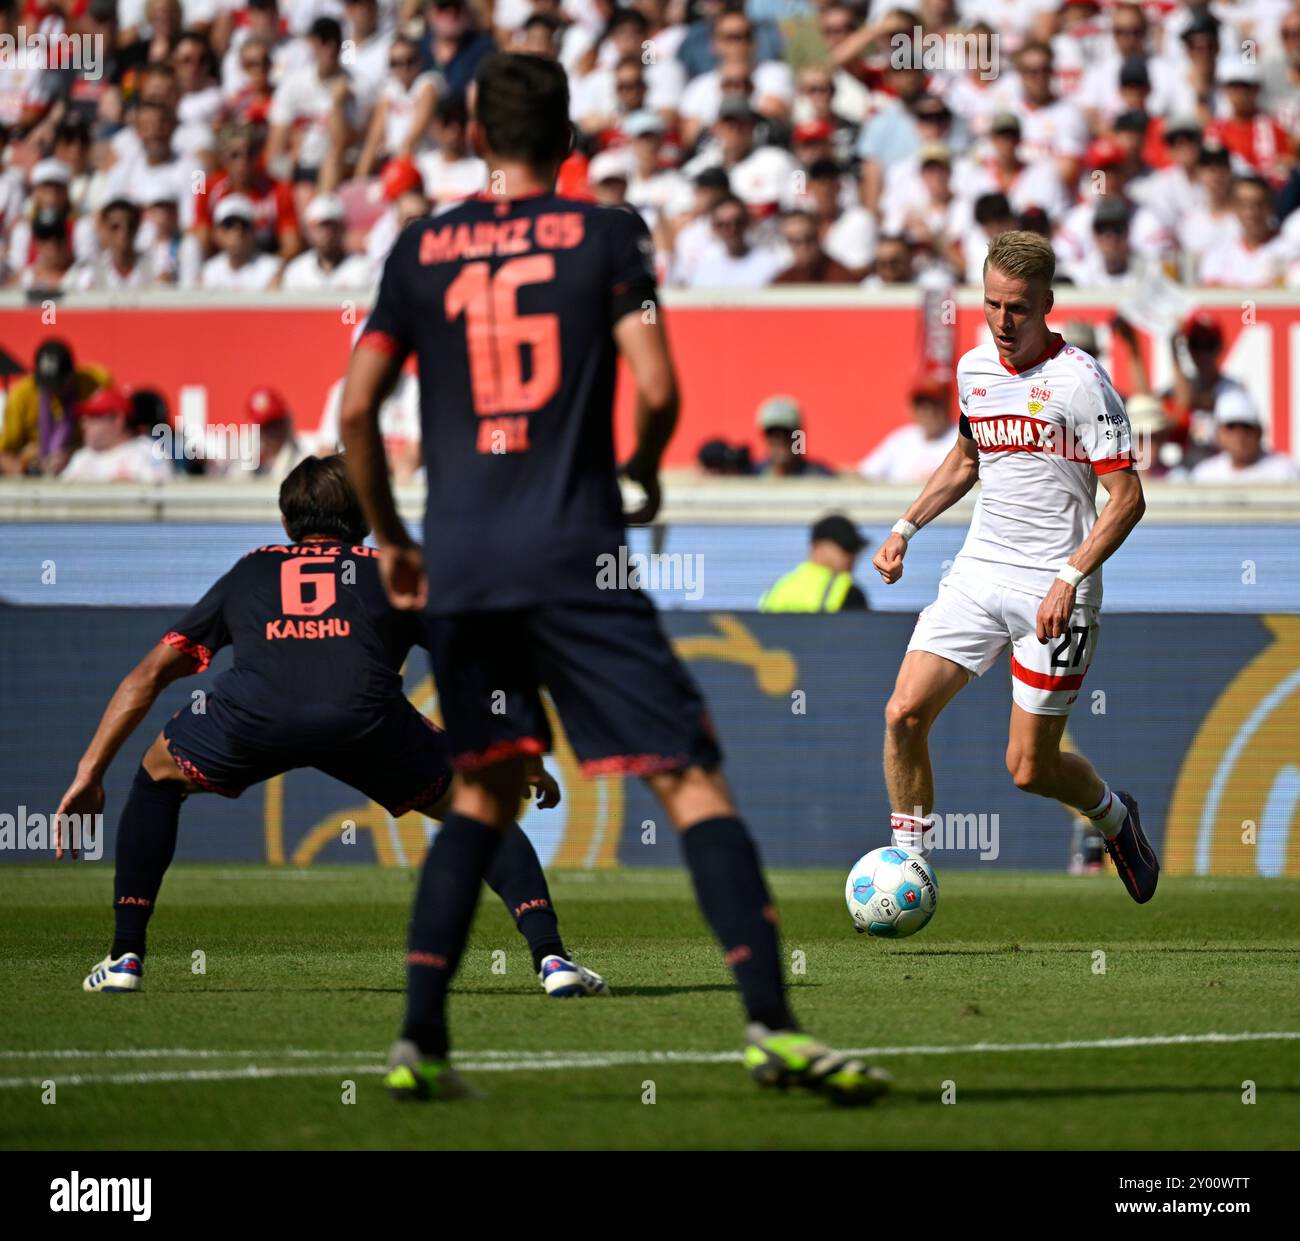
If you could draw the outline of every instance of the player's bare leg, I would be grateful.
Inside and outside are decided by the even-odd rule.
[[[819,1091],[839,1104],[865,1104],[887,1090],[889,1075],[858,1060],[838,1055],[799,1030],[786,1000],[776,916],[755,845],[739,815],[722,772],[696,766],[652,776],[647,779],[679,833],[701,912],[710,925],[733,972],[749,1021],[745,1062],[759,1085],[767,1086],[799,1085]]]
[[[204,790],[180,771],[160,732],[144,755],[119,820],[115,846],[114,906],[115,932],[110,952],[83,980],[84,991],[114,993],[139,991],[142,983],[147,927],[154,910],[161,884],[175,852],[181,801],[187,796]]]
[[[885,709],[884,777],[890,800],[892,844],[929,855],[923,844],[926,819],[933,809],[934,797],[933,777],[928,746],[929,732],[942,709],[970,679],[966,670],[952,661],[928,651],[910,650],[902,661],[894,689]]]
[[[482,885],[504,834],[513,826],[518,806],[527,784],[525,759],[513,757],[472,772],[458,772],[453,783],[451,808],[426,855],[415,900],[408,942],[408,988],[406,1017],[401,1036],[391,1050],[385,1083],[396,1098],[409,1100],[473,1098],[477,1093],[449,1065],[450,1040],[446,1015],[447,994],[467,940]]]
[[[1136,799],[1122,791],[1113,792],[1085,757],[1060,749],[1068,717],[1061,715],[1036,715],[1013,703],[1012,707],[1006,763],[1015,785],[1023,791],[1054,799],[1081,812],[1103,836],[1106,850],[1127,890],[1137,903],[1144,903],[1154,895],[1159,873],[1158,859],[1142,830]]]

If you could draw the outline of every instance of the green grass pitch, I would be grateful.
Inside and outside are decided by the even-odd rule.
[[[0,1147],[9,1148],[1126,1148],[1294,1148],[1300,1126],[1300,882],[1165,878],[1151,906],[1135,907],[1111,873],[1097,878],[941,871],[940,909],[929,928],[907,941],[882,942],[854,935],[841,899],[843,875],[820,870],[774,874],[795,1008],[806,1028],[841,1048],[874,1048],[895,1078],[895,1093],[869,1111],[839,1111],[813,1095],[759,1092],[739,1066],[741,1015],[720,955],[696,913],[684,873],[558,873],[552,888],[570,951],[610,979],[613,999],[561,1002],[544,997],[505,910],[485,898],[451,1003],[457,1054],[488,1098],[474,1103],[400,1107],[385,1096],[377,1072],[402,1015],[404,934],[414,874],[375,868],[177,867],[168,877],[153,925],[145,991],[135,996],[84,995],[79,982],[109,944],[110,875],[102,865],[0,867],[3,994],[0,1042]],[[1253,1033],[1292,1037],[1227,1041],[1205,1037]]]

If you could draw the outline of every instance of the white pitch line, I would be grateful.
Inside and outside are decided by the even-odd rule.
[[[53,1049],[49,1051],[0,1051],[0,1057],[34,1059],[45,1057],[75,1058],[110,1057],[230,1059],[254,1057],[260,1059],[365,1056],[365,1063],[301,1066],[273,1065],[223,1069],[187,1069],[115,1074],[75,1074],[52,1079],[62,1085],[146,1084],[183,1081],[229,1081],[381,1073],[381,1053],[292,1049],[253,1051],[221,1051],[214,1049],[146,1049],[102,1052]],[[657,1064],[709,1065],[741,1062],[741,1052],[673,1051],[655,1050],[582,1052],[481,1050],[457,1054],[456,1065],[467,1072],[514,1072],[595,1069]],[[844,1053],[864,1057],[958,1055],[1044,1051],[1104,1050],[1156,1046],[1224,1044],[1300,1040],[1300,1031],[1184,1034],[1032,1043],[978,1043],[962,1045],[920,1045],[846,1049]],[[0,1089],[40,1088],[48,1077],[0,1077]]]

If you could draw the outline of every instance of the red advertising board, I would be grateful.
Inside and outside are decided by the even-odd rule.
[[[758,460],[763,450],[753,419],[760,401],[779,392],[797,397],[805,411],[808,455],[836,466],[852,466],[907,417],[907,392],[925,358],[919,298],[911,305],[843,305],[773,304],[769,297],[754,305],[678,305],[665,311],[684,395],[681,425],[669,455],[669,465],[690,465],[701,443],[716,437],[749,444]],[[78,359],[106,364],[119,384],[160,389],[176,412],[183,388],[205,408],[208,422],[242,422],[245,399],[254,387],[268,383],[286,395],[301,429],[317,427],[328,390],[345,369],[356,317],[330,307],[279,307],[270,297],[246,304],[163,303],[91,308],[60,306],[54,325],[39,308],[0,308],[0,345],[21,362],[29,361],[39,341],[54,334],[69,340]],[[1300,305],[1261,304],[1244,326],[1238,303],[1209,308],[1222,322],[1228,347],[1227,368],[1249,383],[1266,412],[1274,448],[1294,452],[1300,445],[1292,409],[1291,375],[1292,329],[1300,320]],[[984,327],[977,301],[968,297],[956,313],[957,355],[982,338]],[[1053,317],[1055,327],[1072,318],[1107,324],[1114,308],[1076,297]],[[620,451],[630,444],[632,406],[627,383],[620,383],[617,417]],[[1112,359],[1102,350],[1121,392],[1129,390],[1127,359]],[[1157,379],[1169,351],[1167,341],[1146,341]]]

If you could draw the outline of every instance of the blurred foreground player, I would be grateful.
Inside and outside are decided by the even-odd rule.
[[[1100,633],[1101,565],[1121,546],[1146,510],[1124,405],[1097,361],[1047,328],[1056,262],[1050,243],[1035,233],[1010,230],[992,240],[984,266],[984,310],[992,341],[966,352],[956,367],[961,417],[956,443],[872,561],[887,585],[900,579],[909,540],[980,482],[981,492],[965,542],[932,603],[920,615],[886,709],[885,778],[892,802],[892,844],[925,853],[934,793],[928,745],[929,730],[949,700],[1011,647],[1012,708],[1005,764],[1017,788],[1072,806],[1096,827],[1127,891],[1140,904],[1155,895],[1159,862],[1142,829],[1136,799],[1110,787],[1082,755],[1061,750],[1066,724],[1094,656]],[[1097,516],[1097,482],[1109,493],[1109,503]]]
[[[525,54],[496,54],[478,70],[473,140],[488,162],[493,191],[405,229],[387,262],[377,300],[352,358],[340,416],[345,458],[382,552],[382,578],[396,607],[429,610],[430,650],[455,766],[451,811],[426,860],[410,928],[407,1022],[391,1053],[387,1084],[398,1098],[451,1098],[473,1093],[450,1066],[445,999],[468,936],[481,878],[493,866],[527,762],[552,744],[539,692],[547,688],[586,774],[625,773],[643,776],[677,826],[702,912],[724,948],[750,1022],[745,1060],[761,1084],[799,1083],[845,1103],[865,1102],[884,1090],[885,1074],[831,1052],[798,1030],[786,1001],[775,915],[756,851],[719,769],[721,756],[697,688],[670,648],[647,597],[610,579],[626,536],[613,449],[612,406],[617,353],[624,354],[638,393],[637,447],[626,471],[647,493],[635,520],[649,521],[659,505],[658,467],[678,415],[676,381],[657,307],[651,237],[634,211],[558,197],[553,187],[571,138],[566,77],[555,63]],[[378,425],[379,406],[411,352],[418,360],[428,501],[423,550],[410,539],[394,508]]]
[[[117,752],[169,683],[205,669],[218,649],[232,645],[235,665],[215,682],[201,713],[177,711],[147,751],[123,809],[116,840],[114,906],[117,926],[110,953],[83,981],[86,991],[130,992],[141,989],[147,925],[176,845],[181,802],[190,794],[210,791],[234,798],[250,787],[291,769],[311,766],[351,786],[396,816],[415,810],[438,819],[446,815],[451,777],[447,739],[403,694],[400,670],[412,645],[425,644],[417,618],[390,608],[380,582],[377,552],[361,544],[368,531],[341,458],[307,458],[290,473],[280,488],[280,509],[289,544],[261,547],[244,556],[162,639],[117,688],[57,813],[93,816],[104,809],[103,777]],[[484,879],[503,900],[532,949],[535,965],[548,995],[564,997],[608,994],[604,980],[567,958],[539,860],[526,834],[512,822]],[[517,781],[514,806],[531,785],[544,809],[559,802],[559,789],[537,760]]]

